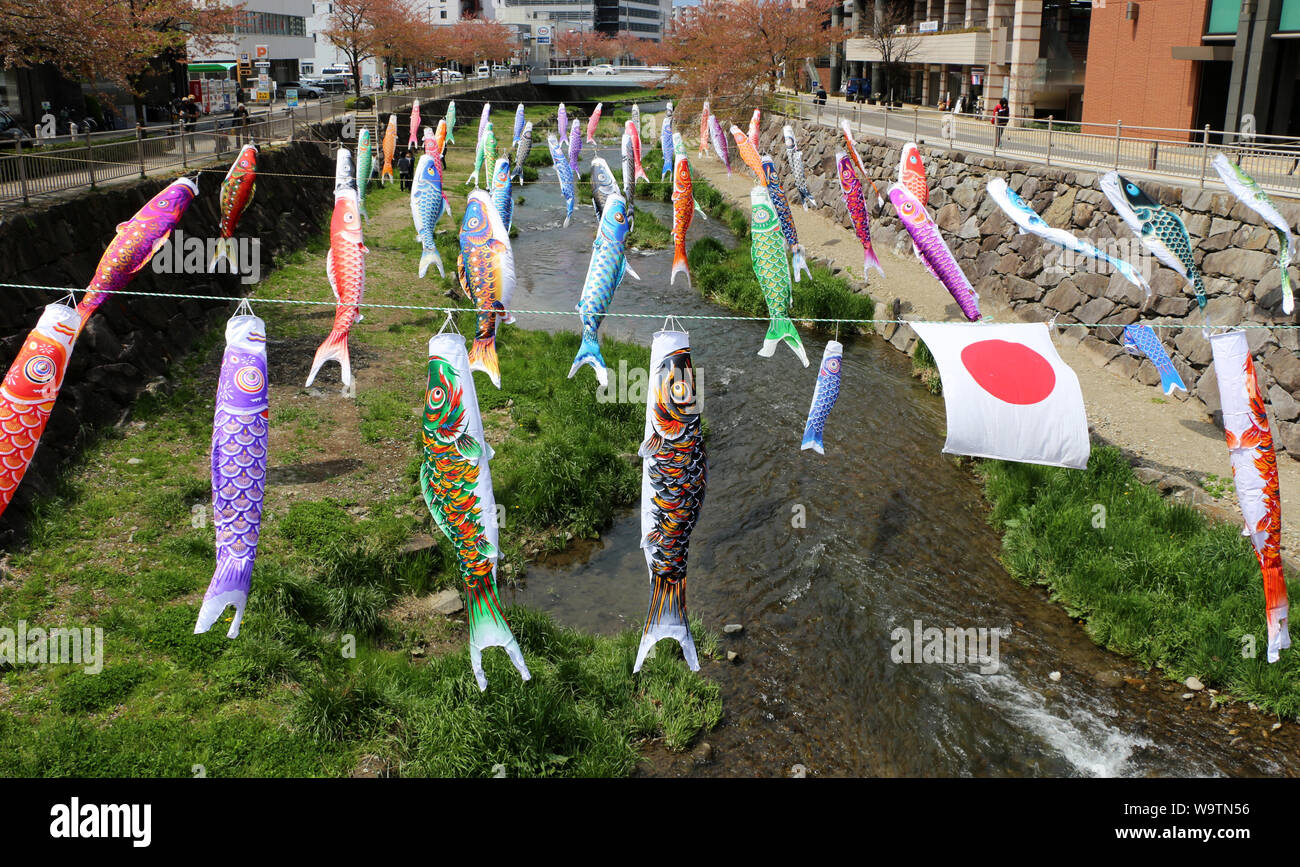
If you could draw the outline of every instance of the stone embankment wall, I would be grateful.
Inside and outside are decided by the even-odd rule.
[[[121,295],[108,299],[90,319],[73,352],[60,395],[34,460],[0,524],[0,540],[25,520],[33,498],[52,491],[58,472],[86,443],[98,427],[120,421],[143,389],[167,374],[169,368],[208,328],[234,313],[233,303]],[[158,176],[88,192],[43,206],[6,212],[0,220],[0,283],[84,288],[120,222],[127,221],[173,178]],[[239,223],[236,237],[259,239],[261,275],[269,274],[275,259],[304,245],[328,220],[333,200],[333,159],[316,144],[298,143],[261,151],[256,196]],[[36,289],[3,288],[4,305],[0,305],[0,366],[7,370],[44,306],[59,299],[60,294]],[[152,263],[136,274],[128,290],[238,297],[253,289],[232,274],[155,273]],[[191,203],[177,229],[188,237],[215,238],[219,233],[219,192],[226,166],[199,174],[200,193]],[[317,180],[288,175],[320,176]]]
[[[919,142],[930,185],[929,208],[980,297],[1003,300],[1026,319],[1056,319],[1058,325],[1102,323],[1113,327],[1064,329],[1098,365],[1153,386],[1160,380],[1152,365],[1125,353],[1118,342],[1122,326],[1133,322],[1193,324],[1198,328],[1156,329],[1191,394],[1217,422],[1219,400],[1210,347],[1199,326],[1204,321],[1189,283],[1148,254],[1125,257],[1145,269],[1154,293],[1148,302],[1140,288],[1088,259],[1069,261],[1067,253],[1031,234],[1021,234],[984,191],[990,178],[1002,177],[1053,227],[1065,228],[1092,241],[1109,253],[1141,250],[1134,236],[1114,211],[1098,185],[1102,172],[1060,169],[934,148]],[[1143,191],[1184,218],[1193,242],[1195,261],[1204,276],[1208,317],[1213,324],[1295,325],[1296,317],[1282,314],[1277,235],[1256,215],[1240,203],[1215,178],[1202,190],[1141,181]],[[1275,444],[1300,461],[1300,332],[1294,329],[1249,328],[1246,332],[1274,421]],[[800,125],[796,130],[803,150],[810,191],[841,225],[851,225],[837,181],[835,159],[845,145],[838,129]],[[857,137],[860,152],[881,193],[896,179],[902,146],[871,137]],[[883,215],[874,217],[871,228],[874,246],[910,256],[911,242],[887,202]],[[772,116],[764,122],[761,151],[772,155],[784,175],[786,169],[781,116]],[[1273,197],[1278,209],[1294,228],[1300,221],[1300,202]],[[885,335],[905,347],[911,329],[905,335]],[[1300,285],[1300,268],[1291,267],[1293,285]]]

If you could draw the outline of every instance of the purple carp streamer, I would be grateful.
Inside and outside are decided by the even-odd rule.
[[[639,671],[648,653],[660,639],[672,638],[681,645],[688,667],[698,671],[699,663],[687,619],[685,588],[689,539],[703,503],[707,478],[707,464],[696,383],[687,333],[679,331],[661,331],[654,334],[651,350],[651,380],[647,396],[645,439],[638,452],[643,459],[641,513],[642,546],[650,573],[651,591],[646,620],[633,671]]]
[[[972,322],[980,318],[977,295],[950,250],[945,243],[937,226],[930,218],[918,199],[904,186],[896,183],[889,189],[887,194],[897,210],[900,220],[910,235],[923,260],[953,296],[965,317]]]
[[[227,323],[225,348],[216,398],[211,451],[211,470],[214,522],[216,533],[216,568],[200,609],[194,633],[206,633],[229,605],[236,609],[227,636],[238,636],[250,588],[261,524],[268,455],[269,413],[265,323],[252,313],[237,313]]]

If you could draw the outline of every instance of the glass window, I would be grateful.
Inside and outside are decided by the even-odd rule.
[[[1300,0],[1283,0],[1279,26],[1279,31],[1284,32],[1300,32]]]
[[[1224,35],[1236,33],[1241,10],[1241,0],[1211,0],[1209,11],[1209,16],[1206,34],[1211,35]]]

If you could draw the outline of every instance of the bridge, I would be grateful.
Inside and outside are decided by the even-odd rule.
[[[534,69],[530,75],[531,83],[537,85],[554,85],[570,87],[586,87],[606,89],[615,88],[638,88],[653,87],[662,81],[670,71],[669,67],[625,66],[613,67],[607,66]]]

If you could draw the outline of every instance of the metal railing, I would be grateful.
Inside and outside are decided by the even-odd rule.
[[[358,122],[378,135],[376,109],[347,108],[351,94],[338,94],[320,99],[302,100],[292,109],[282,104],[251,112],[248,125],[238,126],[231,117],[207,117],[191,125],[180,123],[46,139],[38,145],[21,141],[0,151],[0,208],[29,204],[32,199],[86,187],[93,188],[124,177],[145,177],[150,173],[188,167],[233,156],[244,143],[280,143],[311,136],[312,127],[353,114]],[[405,90],[400,94],[370,93],[375,106],[387,103],[391,112],[415,98],[436,98],[497,85],[495,79],[471,79],[463,81]]]
[[[1277,136],[1249,136],[1206,128],[1199,130],[1128,126],[1119,121],[1113,125],[1065,123],[1050,118],[1042,121],[1017,119],[1012,126],[994,127],[988,115],[958,114],[914,106],[899,108],[834,100],[823,105],[804,95],[777,93],[770,99],[769,111],[802,121],[836,127],[846,119],[855,133],[900,141],[910,141],[1045,165],[1099,171],[1116,170],[1129,175],[1182,183],[1192,182],[1202,188],[1216,176],[1210,163],[1215,153],[1222,152],[1249,172],[1266,191],[1300,199],[1300,140]]]

